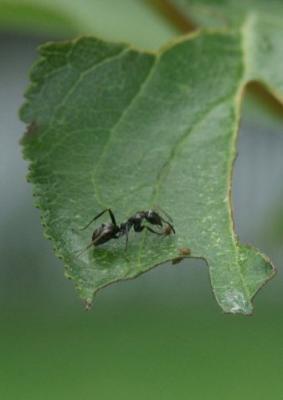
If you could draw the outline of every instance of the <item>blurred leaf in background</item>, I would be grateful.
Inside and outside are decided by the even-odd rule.
[[[0,0],[0,24],[3,28],[38,33],[68,37],[82,34],[95,35],[105,39],[127,42],[139,47],[149,49],[158,49],[160,46],[179,33],[178,28],[164,18],[157,10],[152,7],[148,1],[132,0],[124,0],[120,1],[114,0],[83,0],[79,1],[71,0]]]

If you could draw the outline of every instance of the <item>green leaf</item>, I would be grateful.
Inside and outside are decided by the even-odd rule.
[[[42,219],[46,235],[53,241],[56,253],[65,263],[67,276],[73,279],[80,296],[89,304],[97,290],[113,282],[134,277],[168,260],[178,259],[183,248],[191,248],[192,256],[205,258],[208,263],[213,290],[220,305],[225,312],[250,314],[252,310],[252,298],[256,292],[275,272],[268,260],[255,249],[239,243],[233,229],[230,193],[232,167],[236,151],[236,136],[239,119],[240,98],[244,85],[251,76],[251,67],[246,65],[246,39],[243,32],[225,33],[203,32],[183,39],[164,49],[157,55],[139,51],[127,46],[102,42],[93,38],[84,38],[71,42],[45,45],[41,49],[41,58],[32,71],[32,84],[26,96],[28,102],[22,107],[21,118],[30,126],[23,140],[25,157],[31,161],[29,178],[33,183],[38,206],[42,211]],[[76,252],[90,244],[92,229],[80,231],[99,211],[111,207],[120,223],[137,211],[149,209],[157,203],[172,216],[177,235],[161,238],[148,232],[130,235],[129,246],[126,253],[124,239],[110,241],[106,245],[89,250],[78,256]],[[106,215],[96,225],[109,219]]]
[[[0,0],[0,27],[7,29],[17,29],[21,31],[26,31],[34,33],[42,32],[51,35],[62,35],[65,37],[70,37],[70,35],[93,34],[98,35],[105,39],[126,41],[147,49],[156,49],[179,33],[178,29],[163,17],[151,7],[148,1],[132,0],[125,0],[121,1],[113,0],[82,0],[78,1],[62,0],[23,0]]]
[[[208,28],[227,29],[242,29],[244,46],[244,59],[246,67],[247,80],[257,80],[267,87],[278,100],[283,104],[283,75],[282,71],[283,59],[283,5],[281,0],[182,0],[170,0],[180,11],[195,22],[197,26]]]

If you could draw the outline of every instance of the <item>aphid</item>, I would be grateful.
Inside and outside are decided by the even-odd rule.
[[[177,257],[172,260],[172,264],[174,265],[180,263],[182,261],[185,256],[189,256],[191,254],[191,250],[188,248],[180,248],[179,251],[180,256]]]
[[[107,242],[112,239],[118,239],[123,236],[126,236],[126,251],[127,249],[129,232],[133,228],[135,232],[141,232],[145,229],[154,234],[162,236],[167,236],[173,233],[175,234],[175,230],[173,226],[170,222],[166,220],[156,211],[152,210],[144,211],[140,211],[136,213],[132,216],[126,221],[120,224],[117,224],[115,217],[111,209],[107,208],[97,215],[84,227],[80,230],[83,230],[90,226],[90,224],[99,218],[105,213],[108,212],[110,216],[111,222],[105,224],[101,224],[98,228],[93,231],[91,243],[82,251],[84,251],[92,246],[96,246],[95,247]],[[153,229],[149,226],[144,224],[144,222],[148,222],[152,225],[156,225],[162,227],[165,223],[165,227],[163,231],[157,231]],[[170,218],[166,213],[166,216]]]
[[[188,248],[180,248],[179,251],[180,255],[186,256],[191,254],[191,250]]]

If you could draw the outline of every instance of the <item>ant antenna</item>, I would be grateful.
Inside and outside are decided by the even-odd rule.
[[[163,209],[158,205],[154,205],[153,207],[165,215],[171,223],[173,223],[173,219],[171,217],[168,213],[163,210],[165,209]]]

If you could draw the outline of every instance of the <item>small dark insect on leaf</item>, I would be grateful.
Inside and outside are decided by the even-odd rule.
[[[179,251],[180,254],[184,256],[187,256],[191,254],[191,249],[187,248],[180,248]]]
[[[86,248],[79,252],[80,255],[92,246],[99,246],[113,239],[118,239],[123,236],[126,236],[126,245],[125,249],[127,250],[128,240],[128,236],[131,229],[139,233],[145,229],[154,234],[162,236],[168,236],[174,233],[175,235],[175,230],[171,222],[163,218],[163,216],[155,210],[139,211],[133,215],[126,221],[120,224],[117,224],[114,214],[110,208],[107,208],[94,217],[86,226],[81,229],[82,230],[86,229],[92,223],[108,211],[111,221],[110,223],[100,225],[97,229],[95,229],[92,235],[92,240]],[[157,226],[162,227],[165,225],[163,231],[157,231],[145,224],[145,222]]]
[[[179,251],[180,256],[175,258],[175,259],[172,260],[172,265],[173,265],[177,264],[181,262],[185,256],[189,256],[191,254],[191,250],[188,248],[180,248]]]

